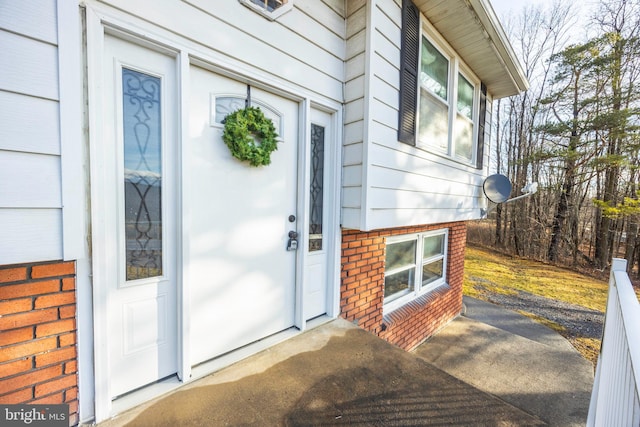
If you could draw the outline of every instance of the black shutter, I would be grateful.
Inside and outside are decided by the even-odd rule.
[[[484,148],[485,136],[485,131],[487,95],[487,89],[485,84],[481,83],[480,103],[480,107],[478,123],[477,153],[476,168],[482,169],[483,165]]]
[[[415,145],[418,79],[420,36],[420,14],[418,9],[411,0],[403,0],[402,5],[401,53],[400,76],[399,113],[398,136],[398,140],[411,145]]]

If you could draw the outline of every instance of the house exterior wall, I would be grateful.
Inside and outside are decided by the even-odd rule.
[[[464,270],[464,255],[466,239],[466,222],[453,222],[434,225],[424,225],[369,231],[342,230],[341,281],[341,316],[351,322],[406,350],[411,350],[424,341],[461,312],[462,304],[462,286]],[[449,229],[446,284],[421,296],[390,313],[385,313],[383,305],[384,289],[385,248],[386,237],[443,229]]]
[[[292,10],[279,17],[276,21],[270,21],[246,7],[241,7],[237,1],[183,0],[157,0],[150,8],[148,2],[125,0],[105,0],[101,1],[87,1],[88,5],[109,6],[141,20],[153,23],[157,30],[168,30],[168,35],[176,35],[194,41],[197,46],[228,63],[233,62],[233,71],[253,75],[256,69],[269,74],[273,80],[264,82],[277,87],[283,81],[314,91],[317,95],[341,102],[344,73],[345,30],[344,19],[344,2],[340,0],[300,0],[295,2]],[[109,9],[100,9],[110,14]]]
[[[11,404],[68,404],[70,426],[79,423],[78,362],[76,270],[86,271],[84,216],[83,168],[82,164],[80,96],[82,89],[80,74],[79,12],[77,4],[54,0],[43,0],[36,2],[3,2],[0,6],[0,46],[3,52],[3,63],[0,72],[0,402]],[[88,283],[88,275],[81,283]],[[64,211],[71,214],[64,218]]]
[[[62,259],[62,201],[58,63],[57,4],[55,0],[44,0],[40,2],[3,2],[0,8],[0,47],[3,53],[3,63],[0,69],[0,237],[0,265],[58,259]]]
[[[364,158],[365,153],[364,146],[366,128],[365,123],[365,97],[368,80],[366,73],[367,66],[366,45],[369,28],[368,23],[371,4],[364,0],[346,0],[346,7],[347,17],[346,52],[345,61],[344,122],[342,196],[342,215],[343,223],[357,228],[360,223],[363,202]]]
[[[484,166],[479,169],[424,150],[398,142],[397,131],[398,127],[399,79],[401,35],[401,1],[375,0],[362,5],[356,0],[347,2],[348,20],[366,28],[347,40],[345,127],[343,177],[343,227],[352,229],[371,230],[421,224],[478,219],[485,202],[482,191],[483,180],[487,176],[490,126],[485,126]],[[491,95],[488,94],[486,122],[491,123]],[[366,23],[359,23],[366,18]]]
[[[78,424],[78,369],[76,345],[76,287],[74,262],[51,262],[10,265],[0,267],[0,402],[4,404],[69,404],[69,425]]]
[[[151,8],[146,1],[116,0],[84,0],[76,3],[46,0],[37,2],[3,2],[0,6],[0,44],[5,58],[0,73],[0,295],[0,403],[69,403],[71,412],[70,423],[91,422],[96,405],[94,375],[105,352],[96,344],[102,337],[93,335],[93,291],[88,244],[92,244],[90,230],[84,222],[89,215],[89,155],[83,152],[90,142],[79,137],[69,144],[68,131],[81,133],[85,111],[69,109],[65,87],[78,96],[84,89],[80,54],[70,63],[61,52],[80,48],[81,25],[60,17],[61,8],[78,20],[81,4],[93,22],[120,22],[152,43],[175,42],[184,47],[186,62],[216,64],[217,73],[260,78],[265,86],[310,100],[314,107],[344,108],[342,199],[341,316],[403,348],[412,349],[460,312],[465,232],[464,220],[479,216],[482,180],[487,171],[489,148],[484,149],[484,169],[478,170],[397,142],[400,31],[400,0],[296,0],[292,10],[271,22],[235,1],[179,0],[156,0]],[[449,228],[447,284],[388,314],[383,310],[385,237]],[[488,109],[485,128],[489,133],[491,116]],[[97,260],[107,266],[110,260]]]

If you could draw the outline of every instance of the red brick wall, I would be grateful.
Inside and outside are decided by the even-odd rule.
[[[70,425],[78,424],[78,399],[76,334],[75,262],[56,262],[5,266],[0,266],[0,404],[70,404]]]
[[[353,230],[342,230],[341,278],[341,316],[363,328],[404,349],[409,350],[420,344],[450,320],[460,313],[462,306],[462,287],[464,268],[464,253],[466,241],[466,223],[461,222],[443,224],[407,227],[364,232]],[[447,279],[448,287],[441,287],[424,295],[383,317],[385,238],[389,236],[416,233],[449,228],[448,245]]]

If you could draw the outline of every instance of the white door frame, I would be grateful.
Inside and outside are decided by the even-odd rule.
[[[87,89],[89,112],[88,116],[90,153],[89,157],[91,189],[91,251],[93,298],[94,354],[94,377],[95,389],[94,396],[95,406],[94,418],[98,421],[108,418],[111,412],[111,399],[108,356],[109,350],[106,338],[108,334],[107,325],[107,288],[109,268],[106,264],[107,255],[104,246],[95,243],[104,241],[107,237],[107,232],[104,224],[96,213],[106,209],[101,199],[104,189],[98,184],[106,181],[100,165],[98,159],[105,156],[103,144],[98,143],[102,140],[102,114],[103,94],[101,90],[101,83],[103,75],[104,35],[100,19],[91,9],[87,8],[86,18],[87,46],[86,50],[87,62]]]
[[[331,177],[327,190],[329,208],[327,249],[328,253],[327,318],[336,318],[340,312],[340,207],[342,144],[342,104],[321,96],[307,89],[297,87],[232,59],[207,50],[200,45],[159,28],[151,28],[147,23],[101,4],[86,5],[86,44],[88,113],[90,158],[91,208],[91,254],[93,297],[93,361],[80,362],[81,375],[91,376],[88,371],[93,363],[93,390],[80,390],[80,398],[94,400],[94,414],[79,414],[82,420],[93,419],[100,422],[113,416],[110,386],[107,333],[106,286],[115,274],[103,248],[99,243],[110,237],[96,212],[109,208],[101,201],[104,165],[99,161],[103,157],[101,112],[103,98],[101,82],[103,66],[104,36],[107,32],[175,57],[178,72],[179,120],[179,133],[183,141],[188,141],[188,128],[184,112],[189,110],[188,90],[183,88],[188,79],[190,64],[204,65],[213,71],[239,79],[299,103],[299,174],[305,182],[299,182],[298,194],[299,230],[308,230],[307,210],[309,197],[306,193],[308,174],[309,163],[307,158],[310,147],[310,110],[315,107],[332,115],[333,127],[332,143],[326,173]],[[189,259],[190,230],[184,227],[190,216],[190,184],[182,172],[191,159],[187,144],[180,144],[178,150],[180,158],[176,164],[178,202],[177,221],[177,255],[178,377],[183,384],[191,380],[191,370],[189,352],[190,333],[188,265],[184,261]],[[303,313],[303,288],[304,250],[298,250],[296,266],[296,289],[295,326],[302,331],[307,328]],[[307,232],[302,232],[304,237],[300,243],[303,248],[308,246]]]

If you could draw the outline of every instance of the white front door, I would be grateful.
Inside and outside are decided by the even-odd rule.
[[[190,70],[189,113],[189,139],[191,159],[184,172],[189,186],[190,232],[189,262],[191,362],[195,365],[293,326],[295,306],[296,251],[287,251],[289,232],[297,232],[297,196],[299,120],[298,103],[257,88],[250,88],[251,105],[259,107],[274,123],[279,136],[278,149],[272,153],[270,166],[253,167],[232,157],[222,138],[224,115],[244,106],[248,91],[247,84],[192,65]]]
[[[95,216],[104,221],[106,241],[94,243],[104,246],[111,266],[106,274],[108,279],[100,282],[107,286],[107,302],[110,387],[112,398],[176,373],[177,369],[176,258],[176,180],[175,165],[178,142],[177,117],[176,63],[174,58],[114,37],[105,35],[102,137],[104,158],[98,160],[103,170],[104,205],[109,208]]]

